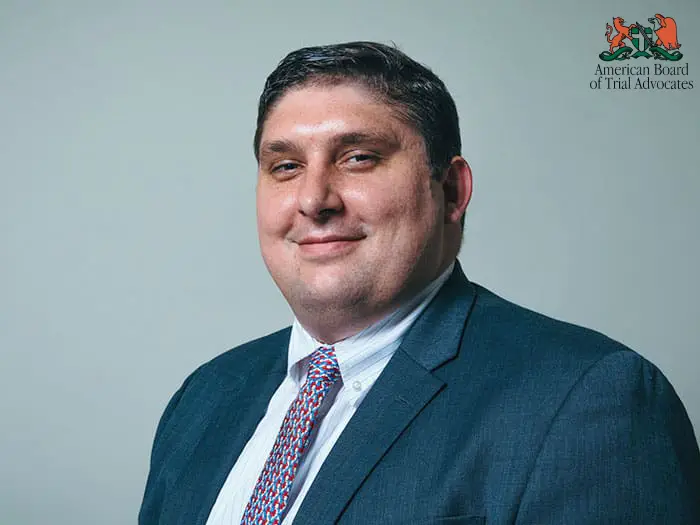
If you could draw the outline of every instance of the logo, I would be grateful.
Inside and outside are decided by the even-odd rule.
[[[605,35],[610,49],[600,53],[599,58],[604,61],[625,60],[632,58],[652,58],[660,60],[679,61],[684,55],[678,50],[682,45],[678,43],[676,21],[670,17],[666,17],[658,13],[652,18],[647,18],[652,27],[646,27],[638,22],[625,27],[623,17],[613,17],[613,27],[607,22]]]
[[[607,43],[607,49],[598,54],[600,61],[595,70],[596,79],[590,81],[590,89],[597,90],[687,90],[694,88],[693,80],[687,79],[689,72],[689,64],[679,62],[685,55],[680,51],[681,45],[678,40],[678,31],[676,19],[658,14],[647,19],[648,25],[637,22],[626,25],[624,17],[612,17],[612,25],[608,22],[604,33]],[[652,64],[643,61],[636,61],[640,58],[654,59]]]

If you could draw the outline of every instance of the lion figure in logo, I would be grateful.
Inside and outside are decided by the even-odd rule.
[[[624,19],[620,17],[614,17],[613,20],[614,27],[617,31],[617,34],[611,38],[613,27],[608,23],[606,23],[606,33],[605,33],[607,40],[610,44],[610,53],[613,53],[614,49],[619,47],[623,47],[624,45],[623,41],[625,38],[630,39],[630,27],[624,25]]]

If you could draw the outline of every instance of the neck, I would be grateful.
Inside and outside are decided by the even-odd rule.
[[[334,344],[359,333],[391,313],[391,308],[374,312],[374,315],[362,313],[356,310],[349,312],[345,309],[340,311],[333,311],[330,307],[314,313],[307,311],[295,315],[299,322],[310,335],[323,344]],[[322,323],[317,322],[322,317]]]
[[[320,342],[326,344],[334,344],[357,334],[384,319],[400,308],[415,302],[420,303],[419,297],[426,295],[431,285],[448,269],[455,259],[451,259],[442,264],[429,281],[406,288],[390,301],[383,304],[356,303],[349,307],[345,305],[326,305],[300,309],[296,309],[294,313],[298,321],[310,335]]]

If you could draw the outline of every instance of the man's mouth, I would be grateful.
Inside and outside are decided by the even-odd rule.
[[[299,249],[303,256],[315,259],[325,259],[338,256],[343,255],[355,248],[364,237],[356,235],[332,235],[305,236],[297,241]]]

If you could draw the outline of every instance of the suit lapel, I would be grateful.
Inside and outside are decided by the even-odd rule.
[[[249,362],[242,366],[239,356],[233,356],[229,363],[218,367],[216,374],[206,378],[206,398],[195,406],[209,415],[204,423],[206,429],[203,433],[195,432],[201,438],[195,447],[186,471],[178,481],[178,487],[175,492],[177,501],[173,502],[173,509],[177,509],[167,522],[185,525],[204,525],[221,488],[233,466],[266,410],[268,402],[286,375],[287,348],[290,331],[285,330],[264,348],[247,349],[245,356]],[[217,396],[210,397],[213,390]]]
[[[336,522],[365,479],[406,427],[445,385],[432,371],[457,354],[465,322],[474,299],[474,290],[456,262],[455,270],[438,294],[414,325],[344,430],[325,461],[304,500],[294,521],[298,525]]]
[[[181,523],[204,525],[206,522],[220,490],[244,447],[253,434],[257,425],[264,415],[270,400],[286,375],[286,352],[285,357],[281,362],[282,366],[264,375],[252,373],[242,390],[222,400],[211,425],[212,431],[207,433],[198,448],[194,459],[200,478],[194,481],[193,486],[206,487],[196,520],[190,521],[185,520]],[[260,384],[261,376],[265,380]]]

